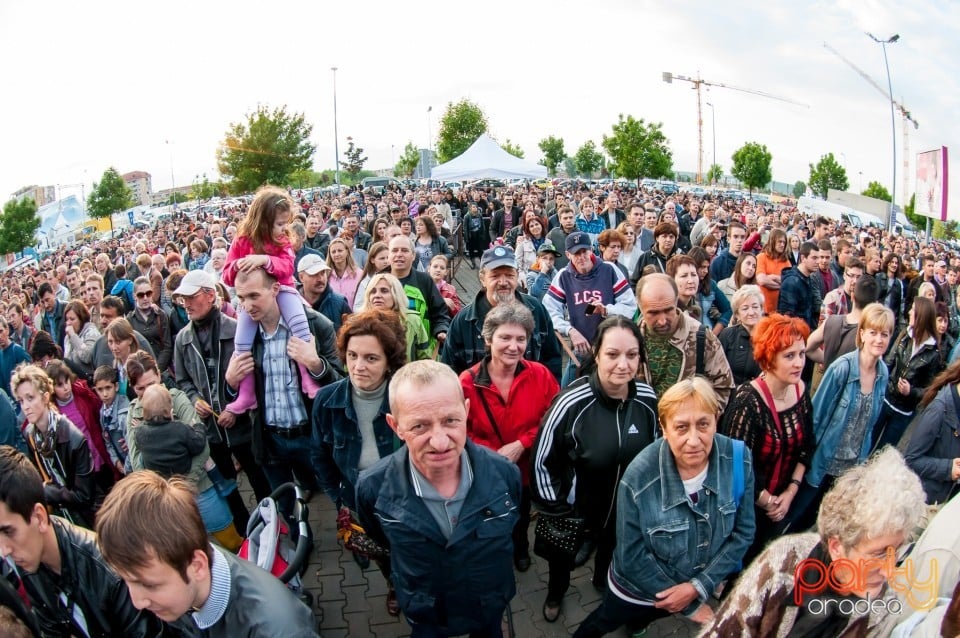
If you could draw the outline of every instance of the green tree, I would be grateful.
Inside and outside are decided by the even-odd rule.
[[[484,133],[488,130],[488,123],[485,115],[480,107],[466,99],[455,104],[450,102],[441,120],[438,133],[436,150],[438,163],[444,163],[460,155]]]
[[[793,196],[798,199],[806,193],[807,186],[805,182],[801,181],[797,181],[793,186],[792,191]]]
[[[893,199],[890,193],[883,185],[876,181],[871,181],[865,190],[863,190],[861,194],[865,196],[890,202]]]
[[[672,152],[668,146],[669,141],[662,132],[662,123],[646,123],[642,118],[638,120],[632,116],[620,114],[617,123],[612,126],[612,136],[604,135],[602,145],[611,158],[611,170],[621,177],[637,181],[642,177],[657,178],[671,176],[673,172],[672,163]]]
[[[903,211],[909,222],[919,231],[923,231],[926,227],[927,217],[915,213],[915,194],[912,194],[908,204]]]
[[[938,220],[934,220],[932,226],[932,235],[935,239],[946,240],[956,240],[960,234],[958,231],[958,222],[952,221],[942,222]]]
[[[340,162],[342,169],[349,175],[352,180],[356,181],[359,174],[363,169],[363,166],[366,162],[368,158],[363,155],[364,148],[356,146],[352,138],[347,136],[348,148],[344,151],[344,155],[348,160]]]
[[[25,248],[37,244],[35,235],[42,222],[37,214],[38,208],[34,199],[26,198],[19,201],[11,200],[5,204],[0,222],[0,255],[10,253],[20,252]]]
[[[297,171],[311,168],[313,155],[317,147],[309,141],[313,126],[307,123],[302,113],[288,113],[286,106],[272,109],[262,106],[246,116],[246,121],[231,123],[217,151],[218,171],[227,179],[230,190],[235,193],[250,192],[265,184],[285,184],[289,182],[289,176]]]
[[[771,164],[772,156],[765,145],[755,142],[747,142],[732,155],[733,164],[731,168],[731,174],[743,183],[748,189],[751,196],[754,189],[758,189],[768,185],[772,178]]]
[[[598,171],[603,164],[603,156],[596,148],[595,143],[591,140],[587,140],[577,151],[573,158],[577,174],[583,177],[588,178],[592,176],[594,172]]]
[[[412,141],[408,141],[403,152],[394,168],[394,174],[398,177],[412,177],[420,160],[420,155],[419,150],[413,145]]]
[[[311,169],[301,169],[290,174],[287,181],[286,186],[298,188],[310,188],[322,185],[322,177],[320,173]]]
[[[709,184],[715,184],[721,181],[723,177],[723,167],[719,164],[712,164],[706,173],[705,178]]]
[[[137,203],[132,192],[114,167],[110,167],[103,174],[99,183],[94,182],[92,191],[87,201],[87,211],[90,216],[98,219],[105,218],[110,219],[111,235],[113,231],[112,215],[132,207]]]
[[[168,206],[183,203],[188,201],[192,198],[192,194],[188,195],[185,193],[179,192],[175,192],[170,195],[161,205]]]
[[[208,199],[222,194],[223,188],[223,184],[219,182],[211,182],[205,172],[202,176],[202,181],[199,180],[192,185],[191,196],[192,199]]]
[[[541,162],[548,170],[548,174],[552,177],[556,175],[558,165],[562,163],[566,156],[564,148],[564,139],[552,136],[548,136],[540,141],[538,146],[545,155]]]
[[[813,193],[822,198],[826,199],[829,189],[845,191],[850,187],[844,167],[835,160],[833,153],[827,153],[821,157],[816,166],[812,162],[809,166],[810,172],[808,183]]]
[[[519,158],[524,158],[525,154],[521,147],[519,145],[513,144],[508,137],[505,142],[500,145],[503,150],[512,155]]]
[[[573,178],[577,175],[577,171],[576,164],[573,158],[568,156],[564,158],[563,163],[564,171],[567,177]]]

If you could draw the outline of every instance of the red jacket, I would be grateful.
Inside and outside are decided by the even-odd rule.
[[[467,425],[468,435],[473,442],[496,451],[504,445],[518,440],[525,449],[518,462],[524,486],[529,485],[529,457],[543,418],[559,390],[559,386],[553,374],[543,364],[525,360],[519,364],[508,395],[505,400],[491,380],[487,369],[490,359],[489,355],[479,363],[460,374],[460,379],[465,397],[470,401]],[[496,423],[496,428],[491,423],[480,394],[481,392]]]
[[[72,385],[72,390],[78,411],[82,414],[89,430],[90,436],[89,444],[94,447],[105,461],[105,465],[110,466],[113,471],[115,479],[119,479],[120,475],[110,461],[110,457],[107,451],[105,442],[102,432],[100,420],[100,410],[102,403],[96,393],[89,388],[84,380],[77,380]]]

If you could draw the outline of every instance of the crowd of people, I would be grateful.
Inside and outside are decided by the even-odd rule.
[[[235,556],[251,514],[236,485],[241,474],[258,500],[289,481],[335,505],[339,538],[362,567],[374,561],[387,582],[386,612],[406,618],[413,636],[500,636],[503,613],[536,554],[549,565],[542,617],[551,624],[562,616],[572,570],[593,560],[593,585],[604,597],[574,635],[599,637],[624,625],[637,632],[660,617],[683,613],[708,636],[936,635],[960,624],[956,576],[926,598],[930,605],[895,619],[885,604],[904,592],[883,557],[902,559],[918,529],[941,524],[960,479],[959,257],[942,245],[801,214],[789,205],[621,188],[607,185],[401,188],[320,195],[267,187],[216,213],[174,218],[106,240],[60,248],[38,263],[0,276],[0,550],[9,559],[0,570],[0,634],[53,636],[314,636],[318,630],[308,608],[269,574]],[[466,300],[452,279],[466,270],[479,278],[479,293]],[[283,496],[279,511],[290,518],[294,503]],[[938,540],[948,554],[957,540]],[[814,563],[832,577],[818,580]]]

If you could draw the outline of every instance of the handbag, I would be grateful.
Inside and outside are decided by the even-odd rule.
[[[534,553],[549,561],[572,567],[576,556],[579,551],[584,540],[586,519],[571,515],[550,515],[540,512],[535,529]]]

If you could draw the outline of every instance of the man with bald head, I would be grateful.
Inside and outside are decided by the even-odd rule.
[[[719,341],[714,334],[699,322],[678,309],[678,290],[673,278],[661,273],[654,273],[641,278],[637,286],[637,298],[642,317],[640,328],[644,339],[639,378],[653,387],[658,396],[678,381],[702,375],[711,382],[721,401],[721,409],[726,405],[734,385],[733,376]]]

